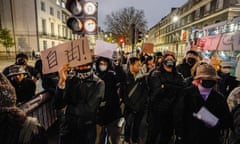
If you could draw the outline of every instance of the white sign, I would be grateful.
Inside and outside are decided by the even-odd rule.
[[[115,51],[117,50],[117,44],[108,43],[101,40],[97,40],[96,43],[96,47],[94,53],[95,55],[104,57],[112,59],[114,52]]]
[[[92,52],[90,51],[88,42],[87,38],[80,38],[82,39],[75,40],[56,46],[41,52],[41,56],[43,67],[42,72],[43,70],[43,74],[51,73],[53,72],[57,72],[60,68],[62,66],[66,64],[70,64],[71,68],[72,67],[85,64],[91,62],[92,62]]]
[[[236,32],[232,33],[227,33],[223,34],[223,35],[218,48],[220,50],[240,50],[240,32]]]

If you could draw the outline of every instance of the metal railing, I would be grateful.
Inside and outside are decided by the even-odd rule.
[[[26,112],[28,116],[32,116],[37,118],[42,125],[46,130],[55,122],[57,118],[56,116],[56,112],[54,108],[53,109],[52,101],[51,101],[53,97],[50,92],[46,91],[44,91],[38,94],[31,100],[19,106],[22,110]]]

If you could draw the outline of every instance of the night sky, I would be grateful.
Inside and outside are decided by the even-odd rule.
[[[152,27],[154,25],[160,21],[163,17],[170,13],[172,7],[179,7],[186,3],[189,0],[91,0],[98,2],[98,20],[99,24],[98,24],[101,28],[105,29],[103,23],[105,20],[106,15],[111,13],[112,12],[118,11],[118,10],[123,8],[132,6],[136,8],[137,9],[143,9],[145,14],[145,17],[148,23],[147,24],[148,28]]]

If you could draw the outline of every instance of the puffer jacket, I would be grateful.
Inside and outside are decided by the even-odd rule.
[[[165,112],[169,110],[172,106],[172,105],[180,91],[183,87],[184,85],[182,75],[176,72],[177,71],[172,72],[168,72],[163,69],[164,68],[160,68],[157,70],[153,71],[150,77],[149,78],[149,82],[150,94],[149,92],[150,98],[150,110],[161,112]]]

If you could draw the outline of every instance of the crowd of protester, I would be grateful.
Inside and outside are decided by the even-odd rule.
[[[26,54],[21,53],[16,56],[16,62],[3,70],[0,76],[0,119],[1,123],[0,136],[0,143],[7,144],[26,143],[39,144],[47,144],[46,133],[35,118],[29,117],[23,112],[17,106],[30,100],[35,96],[37,81],[41,81],[41,86],[43,90],[51,91],[53,95],[53,104],[58,114],[58,144],[65,144],[165,144],[240,144],[240,133],[239,128],[240,120],[239,116],[240,106],[240,88],[239,83],[234,76],[230,75],[232,67],[231,63],[226,62],[222,62],[218,68],[209,61],[204,60],[199,52],[192,50],[188,50],[182,62],[178,62],[175,53],[169,51],[159,52],[155,54],[149,54],[143,53],[137,56],[133,56],[121,53],[112,59],[105,57],[96,56],[91,63],[72,67],[68,64],[61,67],[58,72],[49,74],[42,74],[42,67],[41,57],[39,56],[34,67],[28,65],[28,58]]]

